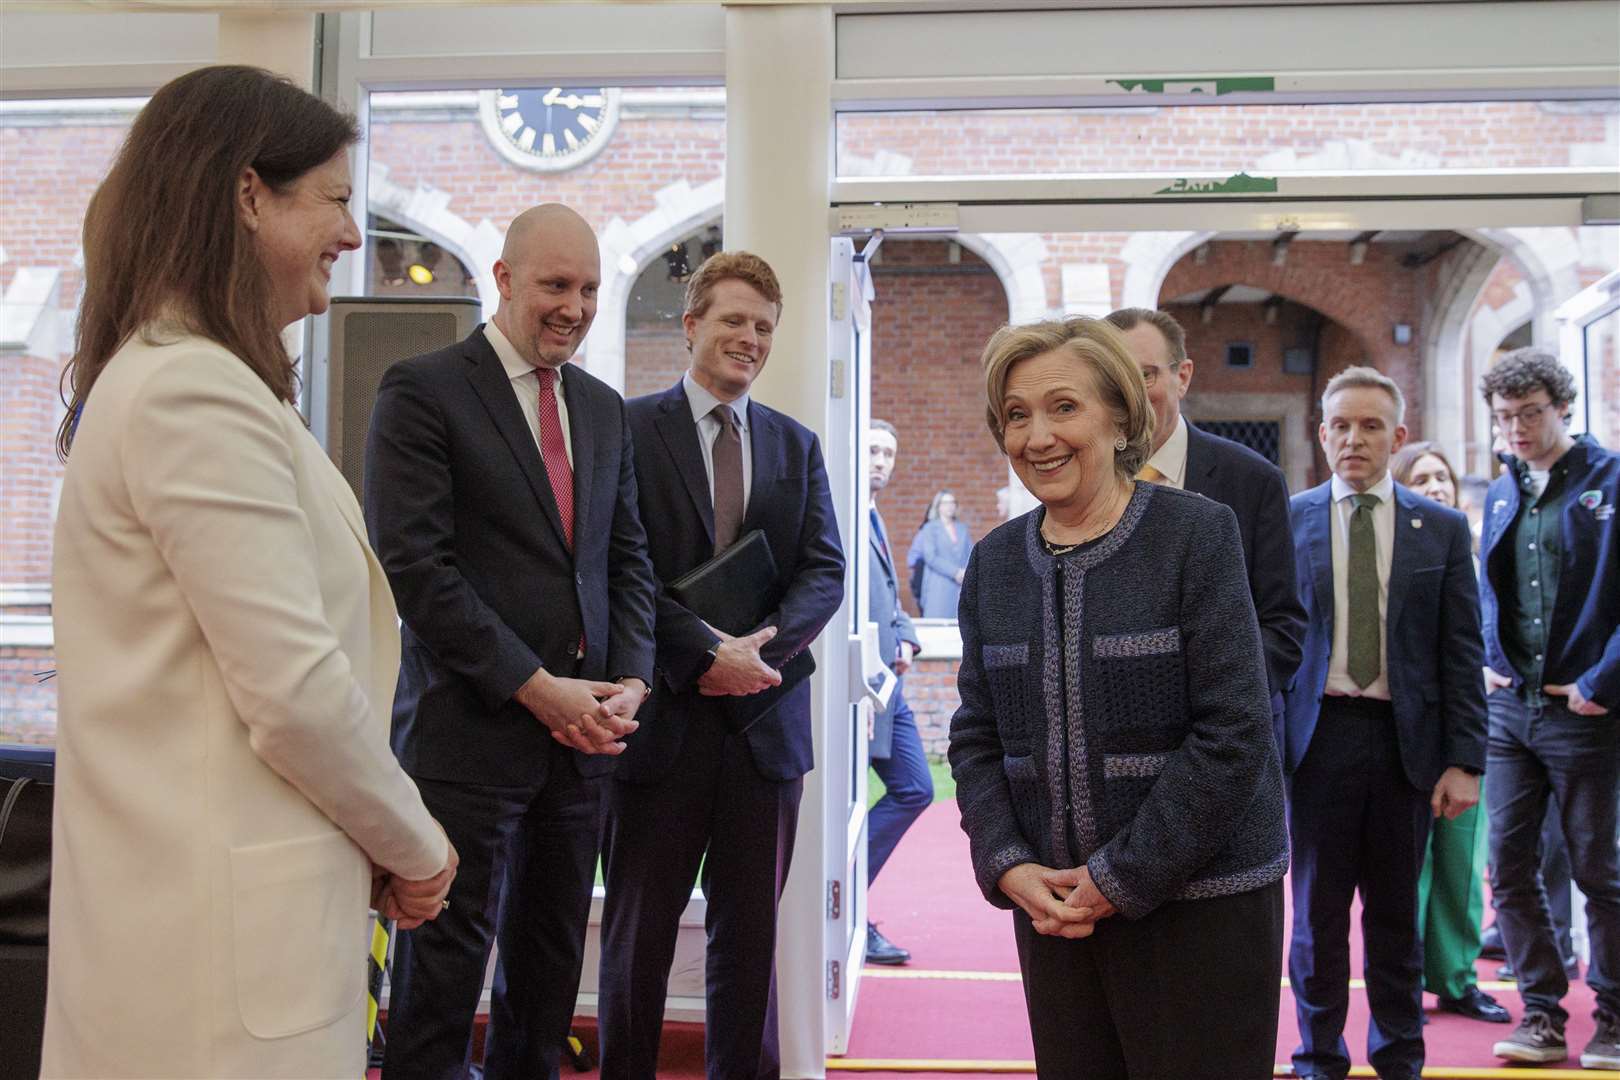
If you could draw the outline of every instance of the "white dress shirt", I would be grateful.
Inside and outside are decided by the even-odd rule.
[[[682,384],[698,431],[698,437],[709,487],[712,508],[714,495],[713,445],[721,429],[720,422],[709,413],[722,402],[696,381],[689,370],[683,376]],[[748,419],[749,396],[745,394],[729,403],[735,415],[740,434],[743,477],[744,510],[745,516],[751,494],[752,468],[751,431]]]
[[[486,337],[495,351],[508,377],[518,404],[538,449],[540,446],[539,409],[540,378],[537,369],[521,356],[492,319],[484,328]],[[570,423],[562,382],[566,362],[557,369],[558,377],[554,387],[563,441],[571,470],[573,466]]]
[[[1189,438],[1185,418],[1178,413],[1176,428],[1164,444],[1146,463],[1160,472],[1164,478],[1163,483],[1181,490],[1184,486]]]
[[[1327,695],[1366,696],[1389,701],[1387,649],[1388,641],[1387,610],[1393,539],[1395,529],[1394,482],[1387,469],[1382,478],[1367,491],[1380,499],[1373,512],[1378,582],[1380,665],[1378,677],[1364,689],[1356,685],[1347,670],[1349,606],[1348,584],[1349,526],[1355,507],[1351,496],[1357,492],[1337,475],[1332,478],[1332,547],[1334,602],[1334,626],[1332,652],[1325,688]]]

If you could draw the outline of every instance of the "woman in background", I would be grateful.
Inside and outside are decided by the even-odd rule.
[[[1418,909],[1419,928],[1424,950],[1423,989],[1436,995],[1439,1009],[1484,1022],[1510,1023],[1509,1011],[1478,986],[1474,963],[1480,952],[1483,909],[1483,887],[1487,845],[1485,817],[1477,804],[1454,819],[1434,819],[1419,882]],[[1458,509],[1457,477],[1438,443],[1422,441],[1406,444],[1392,459],[1391,470],[1397,482],[1442,505]]]
[[[60,687],[44,1077],[337,1077],[363,1074],[369,904],[411,926],[441,910],[457,857],[388,747],[389,716],[401,652],[395,608],[348,485],[310,434],[296,406],[296,364],[282,345],[282,328],[325,309],[332,263],[361,242],[348,208],[354,121],[284,80],[252,67],[208,67],[163,86],[143,109],[85,216],[85,281],[75,353],[66,372],[73,395],[58,443],[67,462],[54,541],[54,616]]]
[[[920,610],[923,618],[956,619],[962,580],[974,542],[965,523],[959,519],[957,498],[952,491],[942,490],[934,495],[926,518],[912,545],[908,562],[922,568]]]

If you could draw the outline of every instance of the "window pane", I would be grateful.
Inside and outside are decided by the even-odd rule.
[[[51,536],[62,470],[53,445],[62,410],[58,387],[61,370],[72,349],[72,323],[83,279],[78,265],[83,213],[144,99],[83,99],[79,100],[20,100],[0,103],[0,275],[7,306],[6,341],[0,345],[0,534],[5,538],[0,547],[0,742],[54,743],[57,685],[40,677],[55,666],[50,618]]]
[[[603,279],[599,312],[577,360],[630,395],[670,386],[687,364],[680,318],[685,281],[707,255],[719,249],[725,136],[725,90],[712,87],[626,88],[540,84],[469,91],[379,92],[370,96],[367,291],[379,295],[471,294],[482,299],[487,320],[499,300],[491,270],[512,217],[541,202],[562,202],[579,211],[596,228],[601,244]],[[410,272],[423,252],[442,261],[429,282]]]
[[[842,113],[837,116],[837,167],[839,176],[1007,176],[1058,174],[1234,175],[1346,174],[1380,170],[1407,172],[1468,168],[1611,167],[1620,159],[1620,101],[1584,101],[1112,107],[1100,108]]]

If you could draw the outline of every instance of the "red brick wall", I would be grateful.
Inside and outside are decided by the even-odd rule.
[[[53,444],[59,409],[56,404],[60,364],[57,360],[15,354],[0,359],[0,461],[5,463],[0,472],[0,584],[48,584],[50,575],[54,493],[62,472]]]
[[[469,111],[404,119],[385,110],[375,112],[368,140],[372,161],[388,164],[388,181],[409,188],[421,183],[451,194],[450,208],[460,217],[474,224],[485,217],[503,231],[515,214],[539,202],[567,202],[600,230],[616,216],[630,222],[657,208],[656,193],[667,184],[683,179],[695,187],[721,175],[724,163],[725,123],[719,116],[622,113],[618,128],[601,153],[582,166],[562,173],[527,172],[510,164],[489,144],[475,115]]]
[[[1160,292],[1165,301],[1229,283],[1254,286],[1320,312],[1359,342],[1359,351],[1338,340],[1319,366],[1319,386],[1347,363],[1369,363],[1395,380],[1407,398],[1407,422],[1414,438],[1422,438],[1423,386],[1419,360],[1426,327],[1421,323],[1427,304],[1425,276],[1400,264],[1400,258],[1409,252],[1407,245],[1371,243],[1362,265],[1351,265],[1345,242],[1297,241],[1290,245],[1283,266],[1274,265],[1271,242],[1224,241],[1208,244],[1209,252],[1201,266],[1191,252],[1172,267]],[[1413,327],[1409,344],[1394,344],[1393,328],[1398,322]],[[1221,387],[1203,381],[1213,365],[1206,362],[1194,377],[1201,389],[1214,391]]]
[[[872,416],[890,421],[899,431],[899,452],[893,478],[877,499],[899,558],[909,546],[936,491],[948,488],[957,494],[961,514],[976,539],[998,523],[995,489],[1007,483],[1006,461],[985,426],[981,356],[985,341],[1009,317],[1005,292],[993,271],[971,252],[960,250],[960,263],[949,262],[949,242],[890,240],[884,244],[880,263],[873,269],[876,297],[872,306]],[[909,595],[904,600],[915,615]]]
[[[56,715],[56,689],[54,680],[40,682],[37,674],[55,668],[53,650],[0,646],[0,743],[54,743]]]
[[[957,676],[960,660],[924,660],[917,661],[905,677],[904,690],[907,702],[913,710],[925,752],[934,758],[943,759],[947,751],[950,720],[960,702],[957,686]]]
[[[1534,102],[1369,105],[1144,107],[1106,110],[1007,110],[988,112],[843,113],[838,117],[837,138],[841,174],[849,171],[849,156],[875,157],[880,151],[909,157],[914,175],[1132,171],[1261,171],[1253,163],[1272,152],[1291,150],[1306,157],[1340,143],[1358,143],[1387,158],[1412,160],[1415,167],[1511,167],[1571,164],[1570,145],[1613,143],[1611,119],[1602,109],[1580,112],[1562,104],[1549,109]]]

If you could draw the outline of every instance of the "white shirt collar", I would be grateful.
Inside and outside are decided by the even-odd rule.
[[[1149,460],[1147,464],[1158,470],[1165,478],[1178,488],[1185,487],[1185,478],[1189,438],[1185,418],[1178,412],[1176,428],[1167,440]]]
[[[1394,483],[1391,472],[1387,468],[1380,480],[1368,489],[1367,493],[1377,496],[1380,501],[1380,507],[1390,505],[1393,499]],[[1335,502],[1340,502],[1358,492],[1336,474],[1332,478],[1332,497]]]
[[[485,335],[495,352],[510,380],[515,381],[521,377],[533,374],[538,378],[536,367],[523,358],[493,320],[486,322],[484,327]],[[562,366],[558,366],[558,378],[562,378]]]
[[[689,368],[683,375],[682,383],[695,423],[703,420],[721,401],[695,380]],[[749,397],[746,393],[729,403],[735,414],[740,432],[748,429],[748,411]]]

